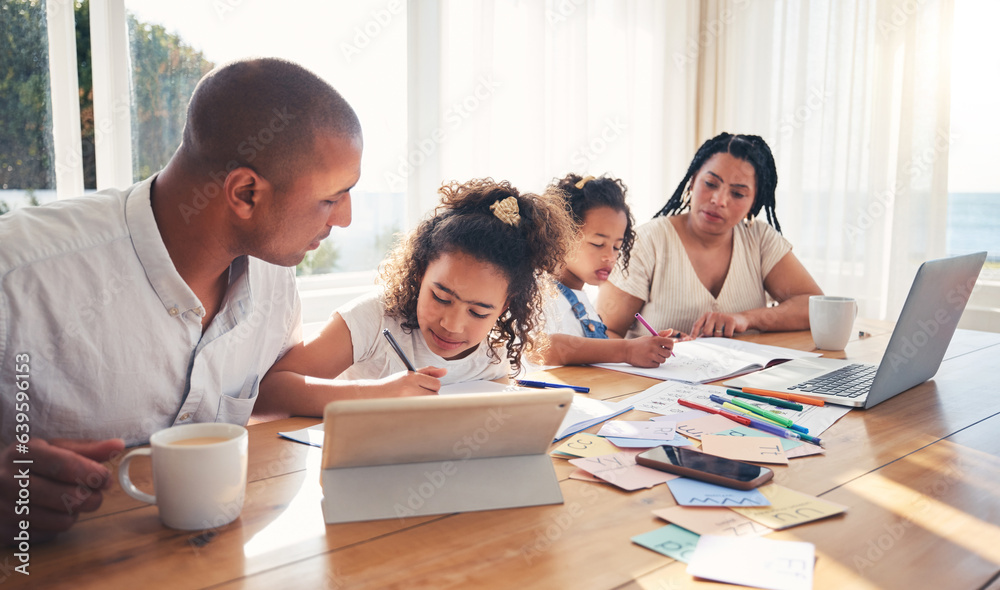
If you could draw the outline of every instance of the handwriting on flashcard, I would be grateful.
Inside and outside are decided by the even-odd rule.
[[[731,510],[724,508],[701,508],[678,506],[674,506],[669,508],[654,510],[653,515],[701,535],[709,534],[727,536],[762,536],[774,531]]]
[[[689,437],[700,440],[704,434],[711,434],[731,428],[734,423],[728,419],[718,415],[711,415],[686,421],[676,424],[676,432]]]
[[[714,433],[715,434],[729,436],[745,436],[765,438],[767,437],[774,438],[780,441],[782,447],[786,452],[790,450],[805,445],[801,441],[789,439],[779,438],[771,434],[760,431],[755,429],[740,425],[726,430]]]
[[[703,451],[708,454],[740,461],[788,464],[788,460],[782,447],[780,441],[777,437],[759,437],[733,436],[713,434],[704,434],[701,439]]]
[[[812,588],[815,558],[815,546],[810,543],[773,540],[755,537],[732,537],[709,535],[702,535],[699,539],[686,571],[692,575],[710,580],[776,590],[807,590]]]
[[[656,530],[633,537],[632,542],[682,562],[688,563],[690,558],[694,551],[700,536],[679,526],[671,524]]]
[[[771,502],[757,490],[738,490],[687,478],[679,478],[666,482],[677,504],[684,506],[711,507],[734,507],[767,506]]]
[[[590,457],[608,455],[616,453],[620,450],[604,438],[588,433],[579,433],[572,436],[551,453],[556,456]]]
[[[734,507],[733,510],[761,524],[777,530],[791,527],[838,514],[846,511],[847,507],[798,492],[773,483],[760,487],[759,491],[770,501],[770,507],[762,509],[747,509]]]
[[[619,452],[613,455],[575,459],[568,461],[573,465],[623,489],[630,491],[646,488],[675,479],[677,476],[636,464],[636,456],[641,450]]]
[[[632,421],[614,420],[605,423],[598,433],[600,436],[639,439],[647,439],[669,441],[675,437],[675,423],[667,421]]]

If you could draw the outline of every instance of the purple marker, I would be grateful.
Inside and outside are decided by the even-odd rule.
[[[635,318],[645,327],[646,327],[653,336],[658,336],[657,331],[642,317],[640,313],[636,313]],[[675,354],[671,349],[671,357],[675,356]]]

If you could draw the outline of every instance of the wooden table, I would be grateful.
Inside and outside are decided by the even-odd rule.
[[[610,486],[567,479],[572,466],[554,458],[565,502],[559,505],[325,526],[320,507],[320,450],[278,438],[275,433],[316,424],[316,419],[295,418],[250,426],[250,465],[246,504],[239,520],[218,529],[195,533],[173,531],[160,525],[155,508],[135,502],[115,486],[98,512],[84,516],[75,527],[52,543],[30,547],[30,578],[11,571],[16,562],[8,549],[6,570],[0,570],[0,587],[107,588],[414,588],[673,589],[729,586],[694,580],[682,564],[631,543],[630,537],[665,526],[650,511],[675,505],[666,485],[629,493]],[[770,539],[803,540],[817,545],[815,588],[1000,589],[1000,335],[959,330],[935,378],[868,411],[852,411],[824,433],[826,455],[793,459],[789,466],[775,466],[776,482],[850,507],[845,514],[768,535]],[[594,368],[562,367],[539,376],[547,380],[590,384],[594,398],[620,400],[655,383],[648,379]],[[888,340],[891,324],[858,320],[858,328],[872,335],[851,340],[845,352],[830,355],[877,363]],[[814,347],[808,332],[748,336],[747,340],[807,350]],[[152,488],[145,460],[133,463],[133,478],[145,489]],[[621,419],[645,419],[650,414],[632,411]]]

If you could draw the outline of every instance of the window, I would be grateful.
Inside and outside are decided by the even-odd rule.
[[[1000,81],[995,74],[1000,71],[1000,57],[994,36],[993,25],[1000,17],[1000,5],[989,0],[965,0],[956,3],[955,8],[951,90],[951,137],[940,139],[949,146],[949,165],[948,188],[949,197],[947,246],[949,256],[984,250],[989,252],[986,266],[981,274],[981,280],[1000,281],[1000,177],[996,175],[997,134],[1000,129],[1000,112],[996,108],[996,98],[1000,93]]]
[[[310,253],[297,270],[300,277],[335,272],[370,271],[376,267],[393,241],[393,235],[404,230],[405,187],[388,187],[384,173],[406,146],[406,2],[371,1],[327,4],[295,0],[280,5],[190,0],[167,3],[145,0],[126,0],[132,60],[133,92],[132,142],[134,178],[141,179],[162,167],[179,143],[187,100],[200,76],[215,66],[242,57],[267,55],[286,58],[310,68],[332,84],[352,104],[364,124],[365,148],[361,181],[353,192],[353,221],[350,228],[336,229],[318,250]],[[329,295],[329,281],[303,281],[300,286],[323,284],[322,290]]]
[[[45,5],[41,0],[10,0],[0,3],[0,62],[3,66],[0,78],[0,214],[17,207],[55,200],[55,181],[48,48]]]

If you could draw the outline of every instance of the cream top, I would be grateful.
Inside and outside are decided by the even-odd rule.
[[[737,224],[734,229],[733,253],[730,267],[718,297],[714,297],[699,279],[676,230],[668,217],[659,217],[638,227],[627,275],[623,274],[620,266],[616,266],[609,279],[618,288],[644,301],[640,313],[656,330],[673,329],[688,332],[699,317],[706,312],[736,313],[766,306],[767,296],[763,284],[765,278],[779,261],[792,249],[791,244],[769,224],[760,220],[745,224]],[[648,331],[635,321],[626,337],[648,336]]]

